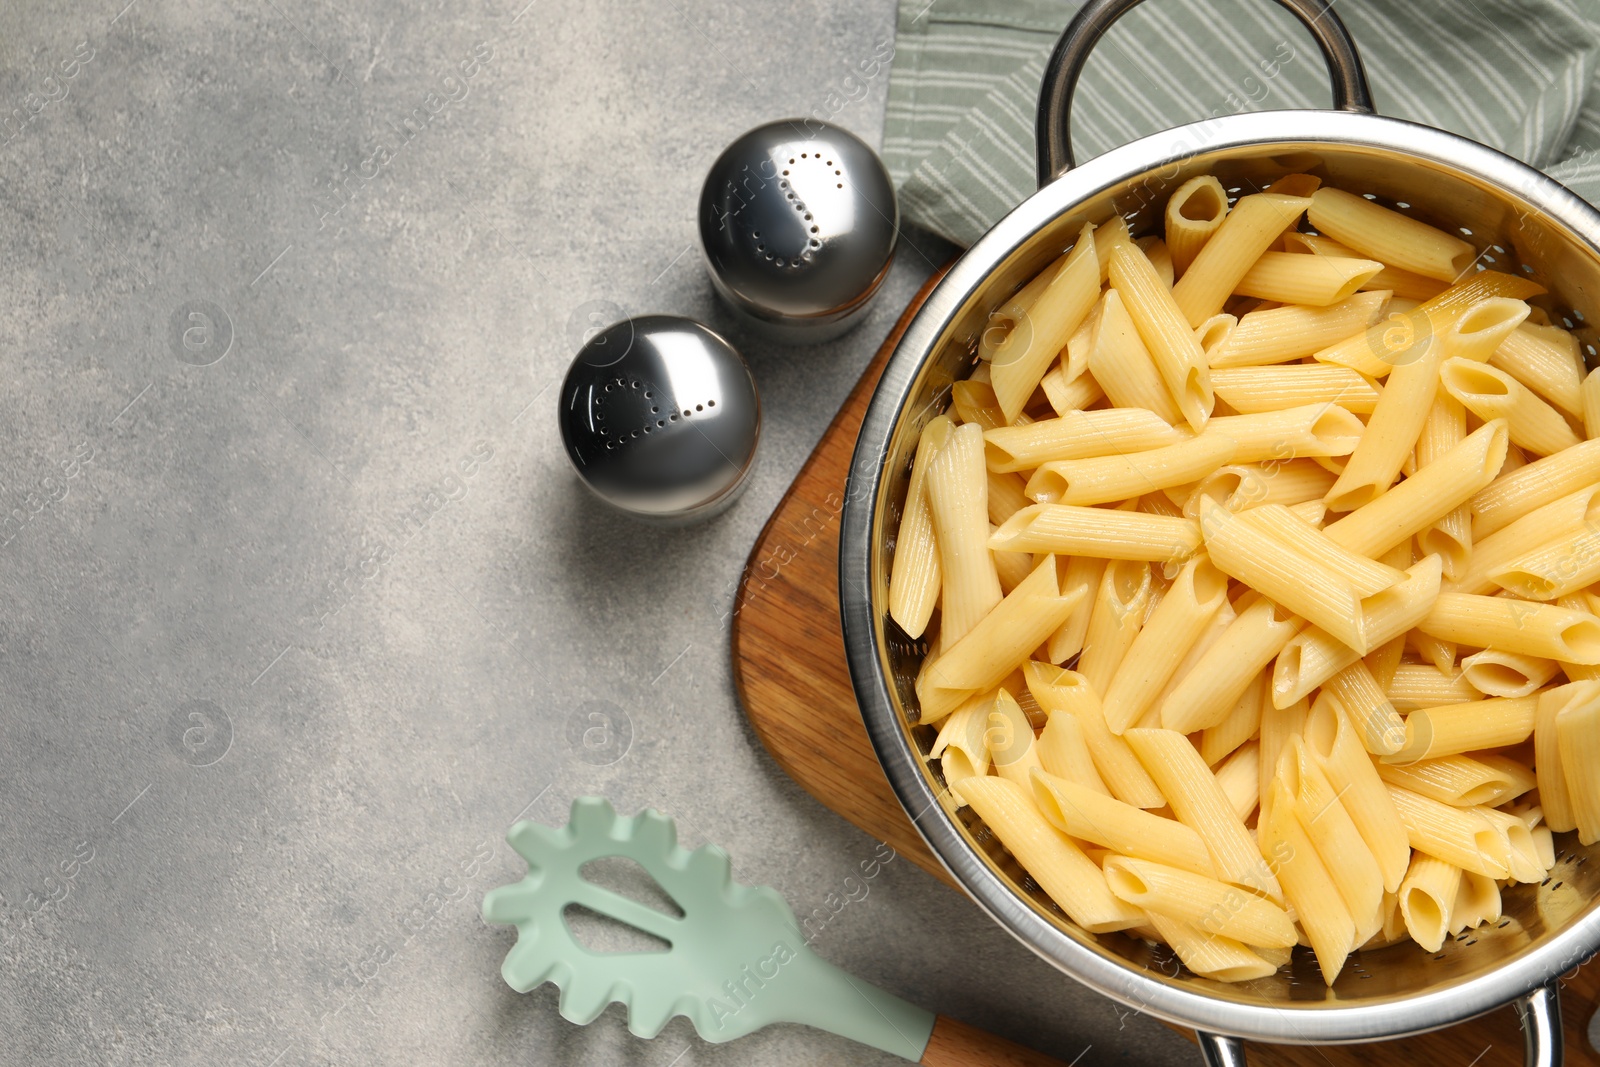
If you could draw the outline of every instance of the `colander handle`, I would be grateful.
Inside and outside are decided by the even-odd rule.
[[[1525,1067],[1562,1067],[1564,1056],[1564,1042],[1559,1001],[1559,981],[1536,988],[1513,1002],[1523,1031]],[[1205,1067],[1246,1067],[1245,1043],[1239,1038],[1202,1031],[1196,1031]]]
[[[1036,127],[1038,182],[1041,188],[1075,166],[1070,134],[1070,109],[1075,87],[1090,53],[1117,20],[1143,0],[1088,0],[1066,28],[1050,59],[1042,81]],[[1276,0],[1304,25],[1318,44],[1332,75],[1333,104],[1337,110],[1367,113],[1374,111],[1362,63],[1352,39],[1328,0]]]

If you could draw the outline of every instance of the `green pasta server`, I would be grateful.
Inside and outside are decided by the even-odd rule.
[[[487,922],[516,925],[517,941],[502,965],[501,974],[513,989],[526,993],[547,980],[560,987],[559,1013],[570,1022],[588,1025],[613,1001],[626,1006],[630,1031],[640,1037],[655,1037],[673,1016],[687,1016],[703,1039],[720,1044],[775,1022],[804,1023],[923,1064],[951,1067],[961,1064],[1025,1067],[1060,1063],[995,1036],[921,1009],[830,964],[810,950],[787,903],[772,887],[748,887],[733,881],[728,853],[713,844],[691,851],[678,846],[673,820],[653,810],[620,817],[605,798],[588,797],[575,800],[568,825],[556,829],[525,820],[512,826],[506,840],[530,865],[523,880],[489,891],[482,913]],[[575,904],[666,941],[668,951],[598,953],[584,947],[571,934],[562,912]],[[590,861],[615,856],[632,859],[650,874],[684,914],[677,919],[583,878],[582,867]]]

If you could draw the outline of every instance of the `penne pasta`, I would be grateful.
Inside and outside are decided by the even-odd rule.
[[[1419,554],[1440,554],[1445,577],[1453,579],[1465,570],[1471,550],[1471,514],[1464,501],[1417,533]],[[1466,411],[1454,398],[1445,393],[1437,393],[1415,448],[1416,466],[1420,469],[1436,464],[1450,454],[1466,437]],[[1490,482],[1504,461],[1490,467],[1487,461],[1481,484],[1473,486],[1473,493]]]
[[[1500,919],[1502,914],[1500,887],[1494,879],[1472,872],[1463,872],[1460,886],[1451,917],[1450,930],[1452,934]]]
[[[1306,745],[1339,793],[1347,811],[1380,866],[1386,892],[1397,891],[1409,863],[1410,849],[1408,834],[1386,786],[1346,716],[1334,700],[1319,698],[1305,720],[1304,731]]]
[[[1500,830],[1482,814],[1492,809],[1458,808],[1435,801],[1401,787],[1386,785],[1404,827],[1412,848],[1451,864],[1493,878],[1507,878],[1509,869]]]
[[[1161,726],[1184,734],[1218,725],[1234,708],[1251,684],[1303,624],[1266,597],[1259,597],[1238,613],[1232,622],[1161,704]]]
[[[1018,511],[1028,506],[1031,502],[1025,493],[1026,482],[1018,474],[989,471],[986,478],[988,492],[986,502],[989,521],[996,525],[1002,524]]]
[[[1392,485],[1418,439],[1437,390],[1440,354],[1438,345],[1426,345],[1408,352],[1403,362],[1397,363],[1389,374],[1382,394],[1369,419],[1366,431],[1325,500],[1331,511],[1351,511],[1372,503]]]
[[[1248,821],[1258,806],[1260,797],[1259,786],[1261,775],[1259,743],[1252,741],[1242,745],[1214,769],[1218,784],[1231,803],[1235,812],[1241,820]]]
[[[1380,777],[1387,783],[1402,787],[1439,802],[1459,807],[1491,806],[1500,804],[1533,789],[1536,783],[1533,773],[1511,760],[1490,756],[1481,761],[1460,753],[1401,765],[1380,762],[1376,765]]]
[[[1336,477],[1308,458],[1274,463],[1235,464],[1222,467],[1195,484],[1184,502],[1183,512],[1190,518],[1198,518],[1200,498],[1206,497],[1234,512],[1273,503],[1291,506],[1321,499]]]
[[[1556,718],[1569,707],[1585,708],[1600,699],[1600,682],[1586,680],[1573,682],[1547,691],[1539,695],[1535,716],[1535,768],[1541,806],[1545,823],[1555,832],[1565,832],[1577,828],[1576,808],[1562,755],[1563,751]],[[1593,777],[1593,767],[1583,773]]]
[[[1067,559],[1061,582],[1062,595],[1069,596],[1082,589],[1082,595],[1061,626],[1048,640],[1047,655],[1051,663],[1062,663],[1082,650],[1094,602],[1094,597],[1105,569],[1106,560],[1088,556],[1073,556]],[[1061,557],[1057,557],[1059,570]]]
[[[1481,419],[1505,419],[1511,442],[1526,452],[1547,456],[1578,445],[1580,440],[1560,413],[1503,370],[1462,357],[1445,360],[1439,370],[1440,385],[1452,396]]]
[[[1140,629],[1104,691],[1103,710],[1110,729],[1119,735],[1139,721],[1166,685],[1176,668],[1226,600],[1227,578],[1203,555],[1190,559],[1179,572],[1168,591]]]
[[[1160,561],[1179,561],[1194,555],[1202,543],[1197,522],[1186,518],[1063,504],[1035,504],[1018,511],[990,537],[989,547],[996,551],[1056,553],[1112,559]]]
[[[1600,482],[1600,440],[1586,442],[1533,462],[1502,475],[1475,496],[1470,504],[1474,515],[1473,534],[1475,541],[1483,539],[1536,509],[1582,489]]]
[[[1315,759],[1308,754],[1301,736],[1292,738],[1280,756],[1279,779],[1285,790],[1280,799],[1292,802],[1295,815],[1325,865],[1355,924],[1355,943],[1362,943],[1378,932],[1382,924],[1381,904],[1384,891],[1381,871],[1373,855],[1343,805],[1340,796]]]
[[[1173,401],[1190,426],[1198,433],[1210,416],[1214,402],[1204,353],[1191,331],[1207,316],[1186,322],[1183,312],[1175,301],[1176,291],[1165,287],[1149,260],[1136,248],[1122,246],[1113,253],[1109,277],[1112,287],[1119,293],[1131,319]],[[1207,315],[1220,310],[1220,304]]]
[[[1581,393],[1583,421],[1587,437],[1592,438],[1600,437],[1600,369],[1588,373],[1583,380]]]
[[[1307,218],[1317,230],[1353,249],[1385,264],[1445,282],[1454,282],[1472,266],[1476,255],[1471,245],[1421,221],[1341,190],[1323,186],[1312,195]]]
[[[1453,913],[1462,882],[1462,868],[1419,852],[1413,859],[1398,895],[1399,904],[1409,936],[1429,952],[1437,952],[1450,932]]]
[[[1285,230],[1293,226],[1312,201],[1306,198],[1269,193],[1241,196],[1172,290],[1172,298],[1191,328],[1222,310],[1225,302],[1251,267]]]
[[[1188,180],[1178,187],[1168,199],[1164,212],[1166,241],[1176,276],[1181,277],[1206,243],[1221,225],[1229,209],[1227,194],[1215,176],[1203,175]]]
[[[1285,409],[1308,404],[1336,404],[1353,413],[1372,413],[1381,393],[1371,381],[1352,369],[1328,364],[1293,365],[1212,370],[1211,375],[1214,394],[1236,411],[1244,414]]]
[[[990,364],[992,386],[1006,424],[1014,422],[1050,365],[1099,298],[1099,268],[1092,236],[1093,228],[1087,226],[1080,232],[1076,245],[1021,318],[995,349]]]
[[[1490,365],[1515,377],[1521,383],[1570,416],[1583,417],[1585,412],[1582,388],[1584,371],[1577,340],[1572,334],[1555,327],[1540,326],[1524,322],[1521,326],[1507,334],[1495,350],[1487,357]]]
[[[1570,804],[1580,843],[1588,845],[1600,840],[1600,777],[1595,770],[1600,767],[1600,696],[1585,688],[1574,694],[1562,704],[1554,717],[1557,748]]]
[[[1046,713],[1059,712],[1071,714],[1078,723],[1097,770],[1114,797],[1138,808],[1159,808],[1167,801],[1126,742],[1107,728],[1098,693],[1082,674],[1030,660],[1022,669],[1028,689]]]
[[[1039,646],[1062,622],[1082,594],[1062,596],[1059,589],[1054,558],[1046,557],[1021,584],[959,640],[945,646],[917,680],[916,689],[924,721],[932,721],[954,710],[973,693],[993,688],[1027,660],[1028,654]]]
[[[943,720],[937,737],[930,751],[930,757],[941,760],[941,772],[947,786],[967,778],[982,776],[988,772],[989,754],[985,738],[987,712],[992,703],[992,697],[986,693],[973,697]]]
[[[1530,696],[1547,683],[1560,669],[1557,663],[1553,660],[1488,647],[1461,660],[1463,677],[1472,687],[1489,696],[1512,698]]]
[[[984,742],[988,750],[991,771],[1029,789],[1031,772],[1041,766],[1034,733],[1021,707],[1007,688],[1003,684],[983,711],[985,728]]]
[[[1398,709],[1405,711],[1473,701],[1483,697],[1482,692],[1473,687],[1462,673],[1446,674],[1430,664],[1414,664],[1400,663],[1396,669],[1386,691]]]
[[[1549,601],[1580,591],[1600,581],[1600,527],[1586,517],[1582,529],[1570,537],[1551,541],[1490,570],[1487,576],[1489,580],[1519,597],[1530,600]]]
[[[935,540],[939,550],[942,581],[941,642],[949,646],[961,638],[1001,600],[1002,593],[992,557],[987,548],[989,532],[987,516],[988,480],[983,465],[981,430],[971,423],[955,428],[929,465],[926,487]]]
[[[890,614],[911,639],[919,638],[925,630],[938,599],[941,583],[940,560],[926,488],[927,471],[933,457],[948,439],[954,428],[948,417],[941,415],[930,420],[921,433],[908,486],[903,515],[895,541],[889,592]]]
[[[1397,297],[1419,301],[1427,300],[1446,288],[1445,282],[1390,266],[1386,266],[1363,285],[1362,289],[1368,291],[1390,291]],[[1294,232],[1285,234],[1283,241],[1285,251],[1347,257],[1357,255],[1353,250],[1326,236]]]
[[[1346,300],[1383,269],[1383,263],[1370,259],[1306,255],[1283,252],[1267,251],[1262,254],[1235,285],[1234,293],[1283,303],[1324,307]]]
[[[1199,750],[1203,759],[1210,765],[1215,766],[1259,733],[1261,725],[1266,675],[1259,674],[1247,684],[1232,708],[1218,724],[1203,730]],[[1256,793],[1259,800],[1259,782]],[[1259,765],[1259,745],[1257,760]]]
[[[1083,729],[1076,716],[1068,711],[1055,710],[1046,712],[1046,723],[1037,740],[1040,767],[1051,776],[1071,782],[1080,787],[1107,797],[1111,794],[1095,766]]]
[[[1193,925],[1152,911],[1148,917],[1160,939],[1168,944],[1187,968],[1195,974],[1226,982],[1240,982],[1270,976],[1279,966],[1238,941],[1201,930]]]
[[[1454,591],[1479,594],[1492,592],[1497,588],[1491,574],[1518,559],[1551,545],[1568,544],[1585,530],[1600,524],[1600,482],[1570,493],[1534,509],[1521,517],[1485,536],[1474,526],[1475,543],[1466,568],[1456,581]]]
[[[1260,830],[1260,851],[1271,860],[1284,887],[1286,900],[1294,908],[1317,959],[1325,983],[1331,987],[1355,942],[1356,925],[1327,868],[1294,811],[1295,801],[1282,782],[1274,781],[1272,799],[1264,804]]]
[[[1288,948],[1298,941],[1292,921],[1281,907],[1221,881],[1159,862],[1127,856],[1113,856],[1106,859],[1104,877],[1114,895],[1144,911],[1161,914],[1187,922],[1208,933],[1230,938],[1247,945]]]
[[[1086,458],[1133,451],[1141,451],[1177,443],[1188,438],[1153,412],[1126,407],[1101,410],[1070,412],[1066,415],[1019,426],[1002,426],[984,432],[986,465],[993,472],[1011,472],[1030,470],[1047,461]]]
[[[1110,288],[1105,294],[1095,330],[1090,339],[1088,360],[1089,370],[1114,405],[1149,410],[1172,426],[1185,420],[1167,388],[1149,351],[1140,337],[1118,291]]]
[[[1282,891],[1229,800],[1202,759],[1184,735],[1172,731],[1156,729],[1132,729],[1123,736],[1169,802],[1178,820],[1196,832],[1205,842],[1220,880],[1257,891],[1274,900],[1282,900]]]
[[[1059,366],[1047,372],[1040,383],[1040,389],[1045,393],[1048,403],[1058,416],[1074,411],[1086,409],[1104,397],[1103,391],[1091,374],[1084,374],[1070,383],[1067,382]]]
[[[1375,755],[1385,755],[1398,751],[1407,739],[1405,723],[1362,660],[1357,659],[1328,679],[1324,692],[1337,702],[1357,731],[1368,751]]]
[[[1022,867],[1073,921],[1091,933],[1125,929],[1144,922],[1144,911],[1113,896],[1102,872],[1068,837],[1050,825],[1033,805],[1027,790],[1013,782],[994,776],[968,778],[952,786],[952,792],[972,807]]]
[[[1364,427],[1358,417],[1340,406],[1324,404],[1308,404],[1280,410],[1215,417],[1198,439],[1228,439],[1236,444],[1230,463],[1278,463],[1303,457],[1345,456],[1357,447]]]
[[[1493,697],[1467,703],[1414,710],[1405,720],[1405,744],[1398,751],[1382,757],[1384,761],[1402,765],[1426,759],[1519,744],[1533,734],[1538,697],[1529,696],[1516,698]]]
[[[1240,449],[1232,439],[1221,436],[1201,435],[1176,444],[1129,454],[1042,463],[1027,484],[1027,494],[1037,502],[1089,505],[1119,501],[1172,486],[1190,484],[1221,465],[1235,459]]]
[[[1174,820],[1161,817],[1066,779],[1039,770],[1032,775],[1031,786],[1036,806],[1050,823],[1069,836],[1105,847],[1119,854],[1152,860],[1210,878],[1215,874],[1205,843],[1193,830]]]
[[[1284,363],[1308,356],[1365,330],[1380,318],[1388,304],[1390,295],[1386,290],[1357,294],[1330,306],[1322,307],[1289,306],[1253,311],[1241,317],[1233,331],[1209,356],[1215,389],[1215,372],[1222,369],[1237,369]]]
[[[1137,561],[1114,561],[1108,564],[1096,593],[1078,669],[1098,693],[1105,690],[1143,624],[1147,610],[1152,606],[1153,580],[1150,565]]]
[[[1428,615],[1418,625],[1419,630],[1438,639],[1485,648],[1489,647],[1585,665],[1600,664],[1600,618],[1550,605],[1506,598],[1446,592],[1439,595]]]

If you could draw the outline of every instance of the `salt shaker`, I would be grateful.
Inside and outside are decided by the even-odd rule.
[[[559,398],[559,423],[568,456],[583,482],[602,499],[637,518],[680,525],[708,518],[729,507],[747,484],[760,436],[760,399],[746,362],[729,342],[699,322],[675,316],[651,315],[622,320],[598,332],[584,344],[567,373]]]
[[[763,336],[787,344],[813,343],[836,337],[860,322],[887,274],[896,247],[899,220],[893,182],[871,147],[843,128],[816,120],[792,118],[755,128],[734,141],[713,164],[702,189],[699,211],[700,236],[715,289],[741,321]]]

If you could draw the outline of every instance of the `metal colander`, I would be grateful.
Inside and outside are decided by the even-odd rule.
[[[1600,949],[1600,846],[1582,847],[1573,833],[1557,836],[1558,862],[1546,882],[1505,891],[1503,919],[1459,936],[1431,955],[1410,942],[1354,955],[1331,989],[1304,948],[1273,977],[1235,985],[1188,973],[1169,951],[1121,934],[1089,934],[1076,927],[1040,890],[968,808],[952,819],[936,799],[945,786],[928,756],[936,730],[919,724],[914,681],[927,645],[909,638],[888,616],[888,582],[893,545],[920,430],[949,406],[951,383],[969,376],[988,315],[1075,240],[1082,225],[1122,215],[1135,236],[1158,229],[1167,195],[1192,176],[1214,173],[1234,196],[1255,192],[1280,175],[1303,171],[1461,236],[1479,249],[1483,267],[1526,274],[1550,291],[1532,302],[1577,335],[1591,364],[1598,343],[1591,323],[1600,312],[1600,213],[1562,186],[1510,157],[1453,133],[1373,115],[1360,62],[1342,25],[1323,0],[1278,0],[1310,29],[1334,74],[1335,110],[1245,113],[1147,136],[1074,168],[1065,118],[1078,72],[1096,40],[1137,0],[1091,0],[1064,34],[1045,77],[1039,119],[1041,188],[977,242],[933,291],[887,365],[860,432],[842,524],[840,602],[852,676],[867,728],[893,788],[934,851],[977,902],[1007,930],[1060,969],[1121,1002],[1200,1031],[1208,1063],[1243,1063],[1241,1038],[1286,1043],[1366,1042],[1439,1028],[1513,1002],[1522,1011],[1528,1063],[1560,1063],[1559,978]]]

